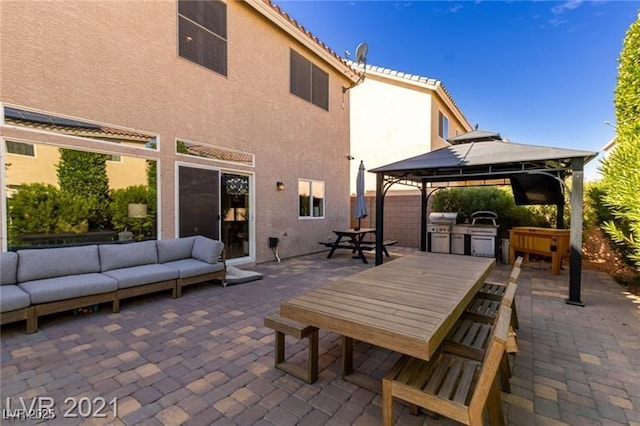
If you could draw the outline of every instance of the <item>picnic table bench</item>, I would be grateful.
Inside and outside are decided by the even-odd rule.
[[[334,240],[319,241],[318,243],[331,249],[327,257],[331,258],[336,249],[347,249],[358,254],[358,258],[362,259],[365,264],[367,262],[362,251],[370,251],[375,249],[376,240],[364,240],[364,236],[368,233],[375,233],[375,229],[367,228],[357,230],[339,231],[334,231],[338,237]],[[383,251],[386,257],[390,257],[390,256],[386,247],[398,244],[398,240],[385,240],[383,243]]]

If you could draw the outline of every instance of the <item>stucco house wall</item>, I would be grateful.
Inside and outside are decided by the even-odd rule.
[[[306,34],[269,2],[251,0],[247,2],[227,1],[227,48],[228,74],[224,76],[179,57],[177,50],[177,1],[130,2],[120,1],[96,2],[77,1],[57,2],[0,2],[1,72],[0,103],[147,132],[157,136],[158,150],[124,146],[3,125],[0,129],[2,140],[32,141],[57,146],[75,147],[159,161],[160,238],[176,237],[176,164],[188,164],[250,175],[253,195],[250,225],[253,233],[251,259],[260,262],[274,259],[267,245],[268,237],[280,237],[280,256],[285,257],[318,251],[317,236],[349,225],[349,163],[344,157],[349,151],[349,94],[342,96],[342,88],[356,80],[354,71]],[[292,48],[329,74],[329,110],[324,110],[290,93],[290,52]],[[256,154],[254,167],[176,154],[175,143],[177,138]],[[298,219],[297,181],[301,178],[325,182],[325,217],[321,219]],[[276,191],[277,180],[286,183],[286,191]],[[1,224],[0,238],[4,239],[7,224]],[[2,222],[6,218],[3,203]]]
[[[363,161],[366,169],[378,167],[437,149],[448,144],[438,133],[439,111],[443,112],[449,121],[448,138],[472,129],[468,121],[439,80],[405,73],[391,69],[368,65],[364,66],[355,66],[366,74],[362,83],[351,89],[351,149],[350,154],[354,159],[351,165],[351,194],[355,193],[355,179],[360,162]],[[366,191],[376,191],[375,175],[366,173],[365,185]],[[411,190],[411,188],[395,185],[392,190]]]

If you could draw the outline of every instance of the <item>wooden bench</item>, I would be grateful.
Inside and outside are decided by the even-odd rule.
[[[515,262],[511,273],[506,283],[491,282],[487,281],[477,293],[477,298],[483,298],[499,302],[501,302],[505,296],[505,292],[509,283],[516,283],[521,271],[521,266],[523,261],[523,257],[518,257]],[[508,296],[511,298],[512,320],[512,327],[518,330],[519,326],[515,301],[515,294]]]
[[[275,330],[275,367],[307,382],[312,383],[316,381],[318,377],[318,328],[308,325],[283,317],[278,314],[273,314],[268,316],[264,320],[264,325]],[[289,335],[300,339],[305,338],[309,338],[308,351],[307,367],[306,369],[285,360],[285,335]]]
[[[392,246],[398,244],[398,240],[384,240],[383,243],[383,251],[386,257],[390,257],[390,256],[387,250],[387,247]],[[375,249],[375,246],[376,242],[374,241],[362,241],[361,243],[361,247],[365,250],[371,250]]]
[[[455,323],[453,328],[442,343],[443,350],[478,361],[482,361],[489,346],[492,330],[495,325],[495,320],[502,306],[511,308],[517,284],[513,282],[510,283],[506,292],[506,297],[500,302],[490,301],[494,304],[498,304],[495,308],[496,313],[493,317],[476,313],[471,313],[465,312],[462,318]],[[512,350],[517,350],[517,345],[515,342],[515,333],[510,332],[512,328],[510,325],[507,340],[507,346],[502,360],[500,366],[500,371],[501,387],[504,392],[511,393],[510,380],[511,372],[509,359],[507,355],[507,347]]]
[[[483,411],[487,407],[491,425],[504,425],[505,421],[502,406],[501,395],[497,381],[497,375],[505,350],[511,313],[508,307],[502,306],[492,333],[490,345],[481,362],[439,350],[429,362],[404,355],[383,379],[382,401],[383,421],[384,426],[391,426],[393,422],[393,397],[397,398],[467,425],[483,425]]]
[[[355,249],[355,245],[347,241],[336,246],[335,245],[335,241],[319,241],[318,243],[328,248],[335,248],[333,247],[344,249]],[[359,244],[361,249],[366,251],[370,251],[375,249],[375,241],[363,241]],[[390,257],[390,256],[387,250],[387,246],[392,246],[398,244],[398,240],[385,240],[383,243],[383,251],[386,257]]]

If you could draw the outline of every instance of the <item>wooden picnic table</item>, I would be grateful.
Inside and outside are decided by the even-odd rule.
[[[332,231],[336,234],[337,239],[330,245],[331,249],[327,257],[328,258],[332,257],[336,249],[347,249],[351,250],[355,257],[360,258],[364,263],[368,263],[366,257],[363,252],[362,244],[365,237],[369,232],[375,235],[376,230],[373,228],[357,228],[359,229],[337,230]]]
[[[346,337],[349,344],[354,339],[422,359],[429,360],[494,267],[496,259],[435,253],[419,252],[408,255],[330,283],[322,287],[281,303],[281,315],[316,327],[334,332]],[[344,375],[352,373],[351,359],[343,359]],[[349,358],[351,349],[347,346],[345,355]]]

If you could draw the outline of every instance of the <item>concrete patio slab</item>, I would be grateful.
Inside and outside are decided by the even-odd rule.
[[[255,266],[264,279],[226,288],[208,284],[189,287],[178,300],[167,292],[122,301],[120,314],[113,314],[105,305],[96,313],[75,316],[68,312],[41,318],[39,332],[27,336],[22,323],[1,327],[0,386],[3,414],[34,401],[54,404],[56,418],[42,424],[184,425],[373,425],[381,423],[381,395],[340,379],[340,336],[320,330],[319,380],[311,385],[273,368],[274,331],[263,326],[263,317],[278,310],[280,301],[297,295],[344,276],[371,267],[342,252],[327,260],[326,252]],[[518,334],[519,351],[514,361],[511,394],[502,394],[509,425],[640,425],[640,300],[627,293],[603,272],[583,271],[583,307],[567,305],[568,271],[553,277],[548,263],[524,265],[516,298],[520,327]],[[399,355],[361,343],[356,348],[354,364],[357,369],[380,379]],[[454,424],[446,419],[411,415],[407,408],[397,402],[395,409],[397,425]],[[287,340],[287,353],[293,361],[306,359],[306,341]],[[509,274],[510,266],[499,264],[490,279],[503,281]],[[401,256],[415,249],[392,247],[392,257]],[[38,423],[4,419],[1,424],[30,424]]]

